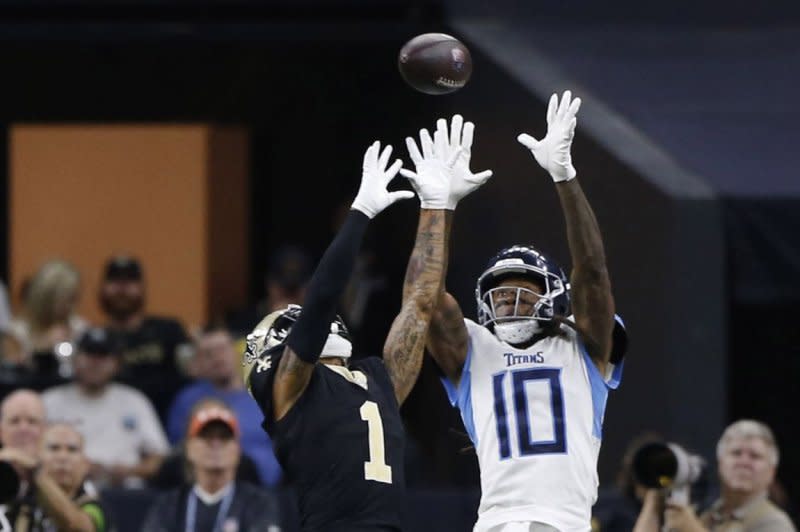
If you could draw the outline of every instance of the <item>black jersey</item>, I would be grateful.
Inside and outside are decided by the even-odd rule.
[[[274,421],[272,399],[272,383],[282,354],[281,350],[264,353],[249,376],[250,390],[265,415],[264,428],[270,435],[276,455],[290,481],[297,490],[302,527],[304,531],[381,531],[400,530],[400,509],[404,501],[404,432],[393,387],[383,362],[380,358],[374,357],[353,361],[349,369],[332,367],[317,363],[308,386],[296,403],[282,419]]]

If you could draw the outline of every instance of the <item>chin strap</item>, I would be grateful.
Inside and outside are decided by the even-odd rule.
[[[502,341],[512,344],[518,344],[526,342],[533,338],[536,334],[542,331],[541,325],[537,320],[529,319],[529,320],[509,322],[507,323],[495,323],[494,328],[495,335]]]

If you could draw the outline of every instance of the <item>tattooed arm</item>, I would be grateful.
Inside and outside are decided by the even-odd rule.
[[[404,400],[413,386],[422,364],[422,355],[426,342],[434,358],[447,375],[457,382],[462,370],[467,350],[467,333],[460,308],[454,299],[443,291],[448,255],[448,245],[453,213],[459,201],[484,184],[492,175],[491,169],[475,173],[470,170],[471,149],[474,135],[474,123],[464,121],[460,115],[454,115],[449,126],[444,119],[439,119],[433,140],[426,129],[420,131],[421,152],[412,138],[406,138],[409,154],[416,167],[416,174],[408,170],[401,170],[402,175],[408,177],[417,190],[422,206],[416,244],[410,260],[405,280],[403,306],[400,314],[393,325],[384,350],[384,354],[399,402]],[[445,209],[443,218],[435,209]]]
[[[448,379],[457,386],[460,380],[467,354],[469,338],[462,311],[458,303],[453,296],[445,291],[443,287],[439,294],[427,341],[427,350]],[[452,119],[449,132],[451,152],[458,152],[453,171],[450,194],[450,208],[454,208],[459,201],[485,183],[492,175],[491,169],[475,173],[470,170],[471,151],[475,127],[471,121],[464,122],[460,115],[455,115]],[[438,120],[437,131],[447,131],[445,120]],[[451,224],[447,224],[444,238],[449,241]]]
[[[403,403],[415,383],[421,367],[426,338],[433,313],[441,288],[448,255],[446,233],[452,219],[452,211],[421,209],[415,245],[408,263],[403,290],[403,301],[401,311],[394,321],[384,346],[383,356],[399,404]]]
[[[455,385],[459,384],[468,349],[469,337],[465,323],[463,313],[458,303],[450,293],[441,290],[437,306],[433,317],[427,342],[427,350],[447,378]]]

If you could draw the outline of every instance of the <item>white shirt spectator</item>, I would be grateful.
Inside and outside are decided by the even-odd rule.
[[[60,421],[72,424],[85,436],[85,453],[91,461],[108,466],[117,465],[134,466],[140,462],[143,455],[155,454],[164,455],[168,453],[169,447],[166,436],[153,407],[147,397],[133,387],[111,382],[99,396],[89,396],[81,392],[76,384],[68,384],[56,387],[44,392],[43,397],[49,421]]]

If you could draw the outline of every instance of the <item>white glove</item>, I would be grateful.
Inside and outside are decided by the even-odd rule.
[[[388,145],[380,153],[380,141],[375,141],[365,152],[363,163],[363,170],[360,188],[352,204],[351,208],[362,212],[371,219],[396,201],[414,197],[414,193],[410,191],[399,191],[389,192],[386,187],[394,178],[402,166],[402,161],[398,159],[386,170],[387,165],[392,152],[392,146]]]
[[[490,169],[474,174],[470,169],[471,149],[474,132],[474,125],[471,121],[464,123],[461,115],[455,114],[452,119],[448,138],[447,123],[444,119],[437,120],[437,134],[440,130],[445,139],[450,138],[447,147],[450,154],[458,153],[453,169],[453,178],[450,184],[450,190],[447,209],[454,210],[460,200],[485,183],[494,174]]]
[[[400,170],[401,175],[408,178],[420,198],[421,208],[440,210],[449,208],[450,187],[453,176],[453,169],[461,150],[451,151],[448,145],[446,131],[437,130],[432,140],[429,131],[423,128],[420,132],[420,138],[421,152],[413,138],[407,136],[406,141],[409,154],[416,168],[416,172],[405,169]]]
[[[571,102],[571,91],[568,90],[564,92],[559,106],[557,94],[553,94],[550,99],[547,112],[547,123],[548,127],[546,136],[540,141],[527,134],[522,134],[518,136],[517,140],[530,150],[541,167],[548,171],[554,182],[567,181],[575,177],[576,171],[572,164],[570,150],[576,124],[576,115],[581,103],[580,97]]]

